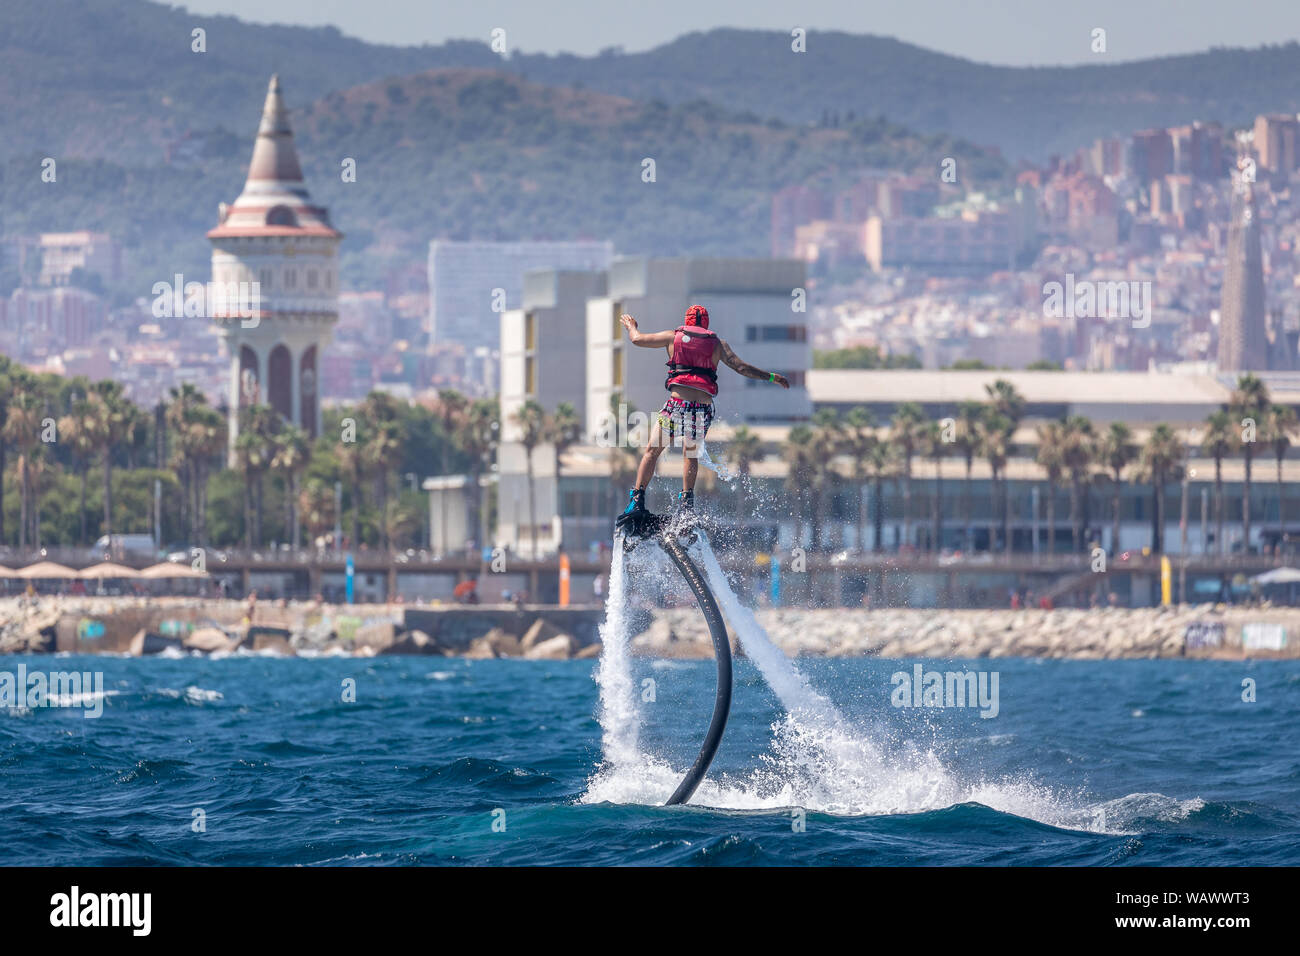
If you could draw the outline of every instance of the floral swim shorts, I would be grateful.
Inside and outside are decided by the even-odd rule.
[[[671,395],[658,414],[657,421],[664,441],[668,444],[679,442],[700,442],[704,440],[711,425],[714,414],[713,403],[688,401]]]

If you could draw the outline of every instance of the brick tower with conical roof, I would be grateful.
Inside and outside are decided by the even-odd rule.
[[[233,204],[220,204],[218,225],[206,234],[212,244],[212,285],[230,288],[242,283],[256,290],[251,307],[214,309],[212,314],[221,331],[230,359],[229,402],[229,439],[232,456],[238,432],[240,408],[252,404],[269,404],[286,420],[302,427],[312,438],[318,435],[321,427],[320,366],[322,351],[331,339],[338,316],[337,249],[343,235],[331,226],[326,208],[312,204],[302,174],[277,75],[271,77],[245,185]]]

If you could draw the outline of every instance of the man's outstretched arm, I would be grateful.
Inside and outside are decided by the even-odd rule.
[[[643,333],[639,331],[635,318],[627,313],[620,316],[621,325],[628,331],[629,338],[633,345],[650,348],[659,348],[670,346],[673,341],[675,330],[669,330],[652,333]]]
[[[745,362],[738,357],[725,340],[719,339],[719,345],[721,349],[721,362],[747,378],[772,381],[784,388],[789,389],[789,382],[783,375],[762,370]]]

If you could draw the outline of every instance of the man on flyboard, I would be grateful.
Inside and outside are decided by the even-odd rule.
[[[716,370],[720,364],[725,364],[745,377],[764,380],[789,388],[788,380],[778,373],[761,370],[741,360],[724,340],[709,329],[709,313],[702,305],[692,305],[686,311],[683,325],[677,328],[648,334],[639,331],[635,318],[624,313],[620,320],[634,346],[667,349],[669,374],[665,382],[669,397],[657,416],[647,446],[639,464],[635,485],[630,491],[627,508],[616,520],[616,527],[626,534],[641,535],[654,532],[660,525],[660,519],[646,510],[644,493],[654,475],[660,453],[669,444],[680,440],[683,448],[683,487],[677,499],[677,513],[693,509],[699,447],[706,437],[714,416],[714,399],[718,391]]]

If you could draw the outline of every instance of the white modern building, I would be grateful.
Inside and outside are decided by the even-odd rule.
[[[550,553],[559,546],[560,526],[554,520],[554,504],[558,486],[553,445],[543,444],[533,450],[533,503],[531,515],[526,459],[516,416],[527,400],[537,402],[549,415],[563,402],[572,406],[580,423],[585,421],[586,307],[590,297],[603,295],[607,280],[604,271],[532,270],[524,274],[521,308],[506,311],[501,318],[500,361],[502,442],[498,452],[499,474],[498,537],[511,542],[522,551],[531,553],[535,530],[538,553]]]
[[[585,421],[586,318],[587,300],[604,295],[607,281],[604,271],[535,270],[524,274],[521,308],[505,311],[500,322],[500,394],[503,441],[516,440],[518,430],[511,420],[525,402],[532,399],[550,412],[563,401],[573,406],[581,421]]]
[[[230,360],[229,397],[229,438],[232,455],[238,432],[238,409],[249,404],[267,404],[315,437],[321,429],[321,404],[318,389],[321,353],[331,339],[338,316],[338,245],[343,235],[331,226],[327,209],[312,203],[305,185],[277,75],[271,77],[245,186],[233,204],[219,206],[219,224],[207,234],[212,244],[212,286],[219,289],[256,288],[254,300],[223,303],[210,312],[225,341]]]

